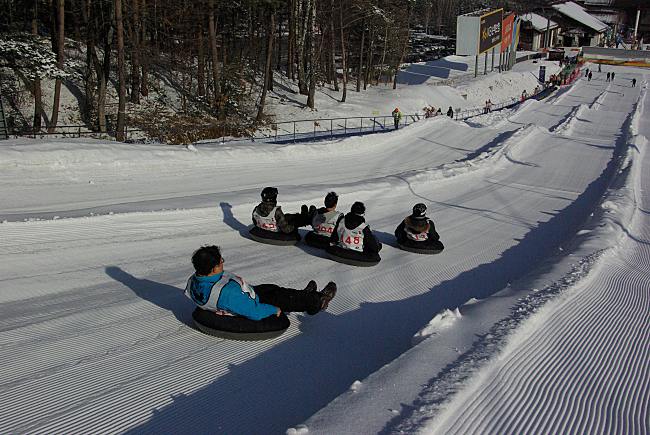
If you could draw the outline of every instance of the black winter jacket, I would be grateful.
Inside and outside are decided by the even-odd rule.
[[[408,227],[412,232],[419,233],[426,231],[428,235],[428,241],[437,241],[441,238],[436,231],[434,223],[429,219],[419,221],[413,220],[408,215],[395,230],[394,235],[400,243],[410,239],[406,236],[405,228]]]
[[[338,229],[339,225],[344,225],[350,230],[355,228],[365,222],[364,217],[351,213],[349,213],[344,216],[341,216],[338,221],[330,238],[330,244],[337,245],[339,240],[338,237]],[[370,228],[370,226],[366,226],[363,231],[364,237],[364,241],[363,252],[376,254],[380,251],[382,247],[381,243],[377,241]]]
[[[281,207],[278,207],[275,213],[275,219],[277,223],[279,230],[283,233],[289,234],[293,232],[297,229],[295,226],[288,223],[284,213],[282,212]],[[259,215],[267,217],[271,211],[277,204],[265,202],[261,202],[261,203],[257,205],[253,211],[253,214],[257,210]],[[253,216],[253,225],[257,225]]]

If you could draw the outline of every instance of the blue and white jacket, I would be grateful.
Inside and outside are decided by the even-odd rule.
[[[277,314],[277,306],[261,303],[253,288],[240,277],[227,272],[222,273],[210,276],[201,276],[193,275],[189,278],[185,290],[185,295],[196,303],[200,308],[221,314],[230,315],[240,315],[253,320],[259,320]]]

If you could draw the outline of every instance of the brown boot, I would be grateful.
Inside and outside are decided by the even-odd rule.
[[[329,282],[320,293],[321,299],[321,305],[320,310],[322,311],[326,310],[330,302],[335,296],[337,291],[337,285],[333,282]]]

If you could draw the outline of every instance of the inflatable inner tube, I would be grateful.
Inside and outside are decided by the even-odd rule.
[[[398,241],[399,248],[405,251],[421,254],[430,255],[438,254],[444,250],[444,245],[439,241],[432,243],[417,242],[403,241]]]
[[[284,246],[291,245],[295,245],[300,239],[300,235],[296,232],[291,233],[273,232],[261,229],[254,226],[248,231],[252,239],[258,242],[267,244]]]
[[[369,254],[345,249],[338,246],[330,246],[327,250],[327,255],[333,260],[345,264],[361,267],[371,267],[377,265],[381,260],[379,254]]]
[[[316,248],[323,249],[327,249],[329,246],[330,237],[321,235],[311,231],[305,235],[304,241],[308,245]]]
[[[193,320],[196,327],[203,333],[217,337],[226,339],[248,341],[272,339],[283,334],[290,325],[290,321],[284,313],[279,316],[273,315],[263,319],[256,321],[240,316],[228,316],[220,315],[210,311],[196,308],[192,314]]]

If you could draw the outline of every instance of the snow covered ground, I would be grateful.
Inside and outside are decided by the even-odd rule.
[[[428,119],[395,132],[316,143],[199,145],[188,148],[103,142],[14,140],[0,144],[0,287],[0,433],[332,433],[609,432],[647,433],[649,382],[647,203],[648,74],[642,70],[616,67],[617,82],[608,84],[599,74],[590,82],[583,80],[543,102],[529,101],[515,111],[488,114],[465,123],[443,118]],[[267,342],[241,343],[208,337],[191,328],[191,304],[180,291],[192,270],[189,258],[197,247],[214,242],[223,248],[226,266],[254,283],[272,282],[301,289],[313,277],[321,286],[333,279],[340,287],[327,312],[313,316],[291,315],[292,325],[283,336]],[[357,199],[366,202],[368,222],[385,246],[379,267],[365,269],[334,263],[307,246],[279,247],[261,245],[243,237],[262,186],[277,185],[284,210],[292,211],[303,203],[320,203],[325,192],[334,189],[341,195],[339,207],[345,211]],[[391,232],[416,202],[425,202],[448,249],[438,256],[421,256],[396,249]]]

